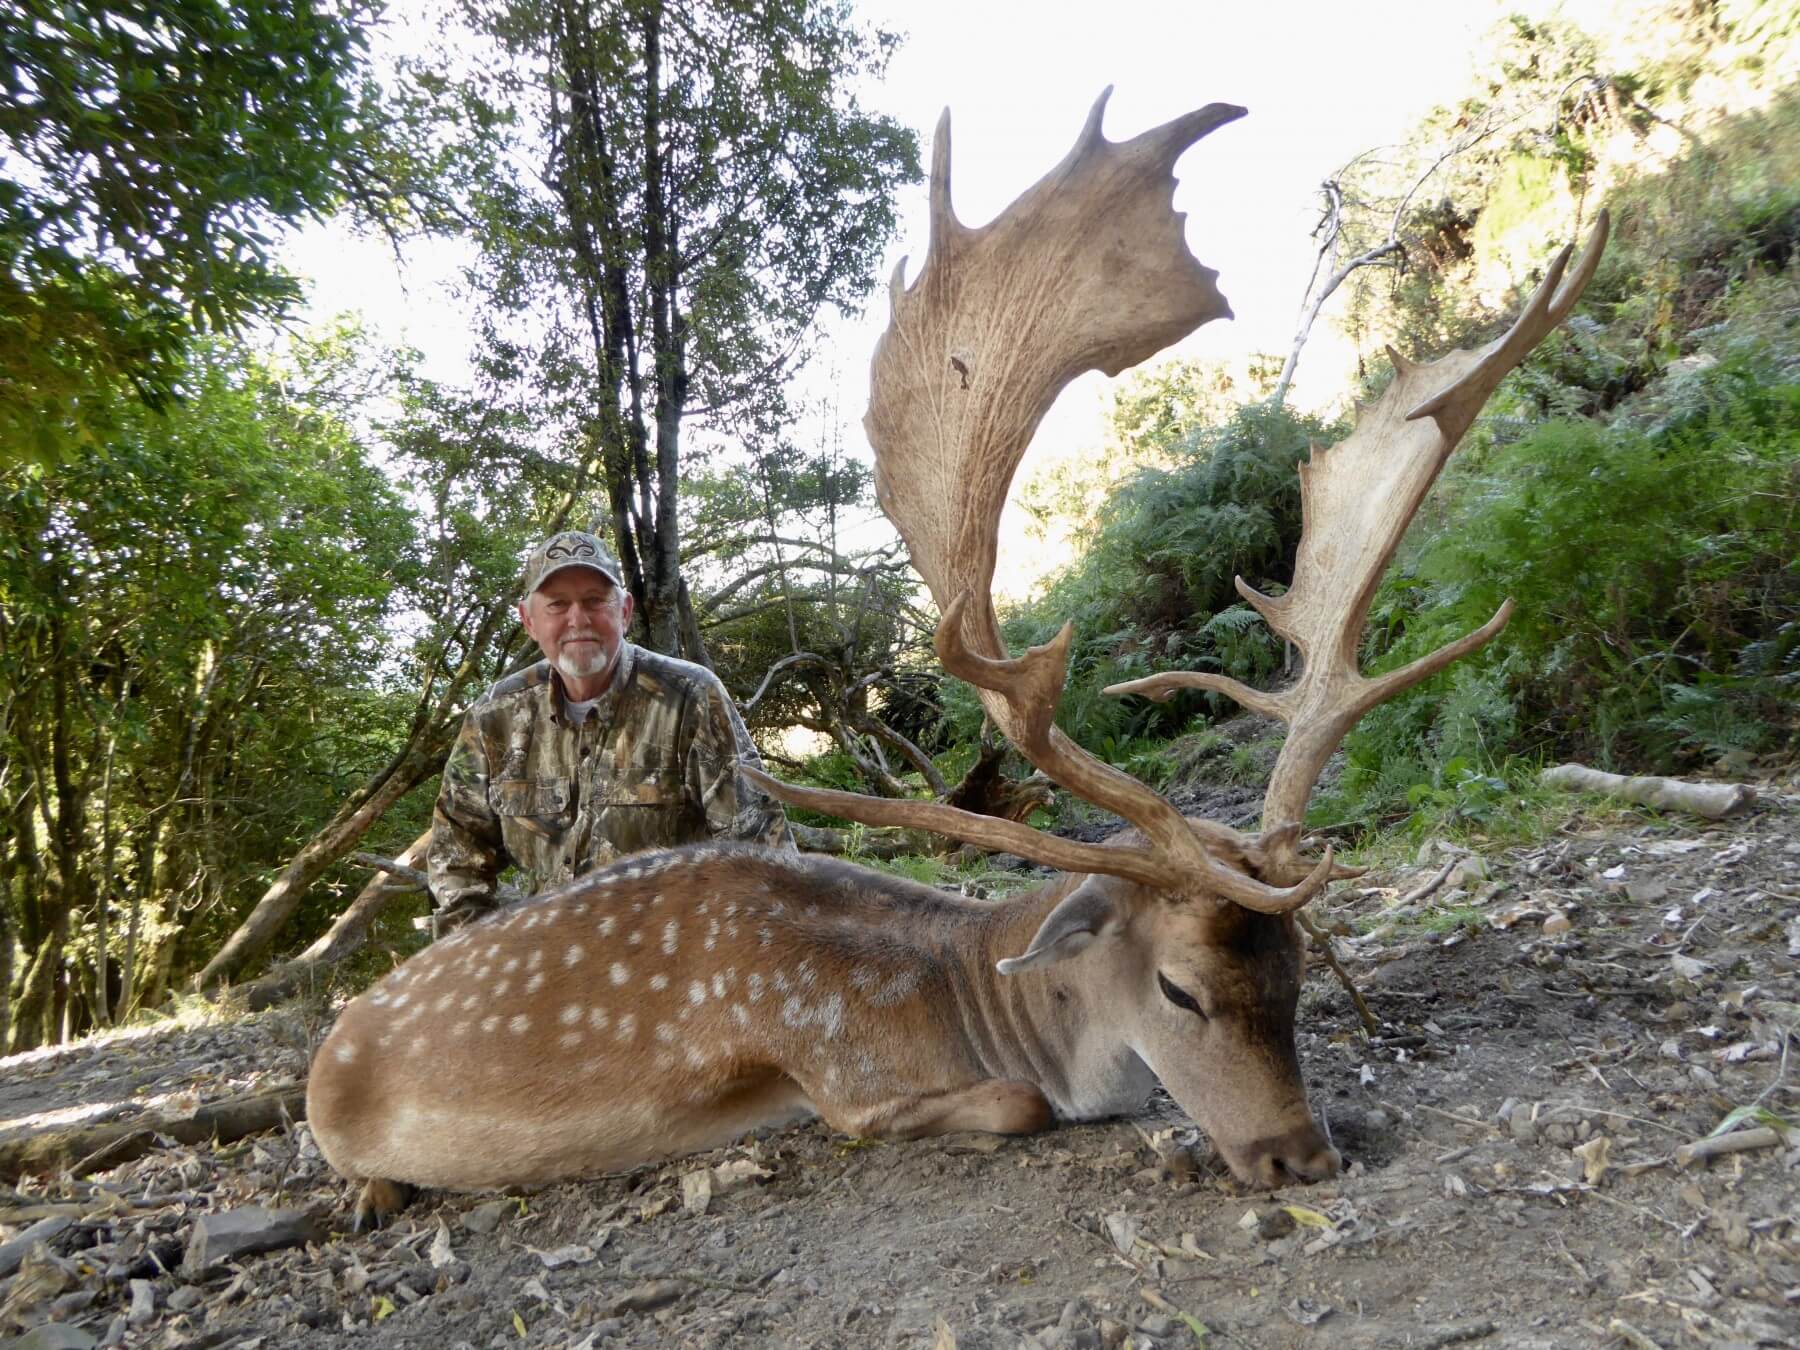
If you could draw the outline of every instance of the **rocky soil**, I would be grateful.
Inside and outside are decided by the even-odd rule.
[[[164,1146],[104,1172],[31,1176],[0,1192],[0,1335],[35,1328],[14,1344],[149,1346],[883,1346],[978,1347],[1770,1345],[1800,1344],[1800,1128],[1790,1047],[1800,1024],[1800,791],[1771,783],[1753,813],[1727,823],[1574,811],[1562,832],[1533,846],[1466,854],[1429,844],[1414,861],[1341,887],[1314,910],[1380,1026],[1368,1036],[1337,978],[1316,962],[1301,1007],[1301,1055],[1315,1104],[1350,1164],[1334,1182],[1271,1194],[1240,1192],[1166,1098],[1137,1119],[1063,1128],[1021,1140],[973,1136],[882,1146],[804,1126],[639,1172],[509,1196],[424,1195],[386,1232],[345,1233],[349,1195],[321,1161],[303,1123],[221,1146]],[[298,1080],[329,1013],[295,1007],[240,1021],[143,1029],[0,1062],[0,1142],[51,1122],[175,1109]]]

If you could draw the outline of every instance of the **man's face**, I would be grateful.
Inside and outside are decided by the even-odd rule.
[[[617,658],[632,611],[632,598],[594,570],[584,567],[569,567],[552,574],[519,607],[521,621],[546,658],[572,683],[582,688],[570,691],[579,699],[603,691]]]

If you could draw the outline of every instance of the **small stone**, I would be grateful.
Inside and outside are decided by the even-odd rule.
[[[92,1334],[80,1328],[53,1323],[46,1323],[36,1327],[14,1340],[7,1342],[8,1350],[91,1350],[99,1344]]]
[[[254,1205],[239,1209],[201,1215],[193,1225],[181,1271],[186,1279],[199,1279],[223,1263],[250,1255],[324,1240],[323,1226],[307,1212],[296,1210],[273,1210]]]
[[[146,1279],[133,1279],[129,1282],[131,1302],[125,1318],[131,1327],[141,1327],[149,1323],[155,1313],[155,1294],[153,1282]]]
[[[1510,1131],[1514,1140],[1522,1144],[1527,1144],[1535,1142],[1537,1131],[1531,1108],[1521,1103],[1511,1114],[1508,1121]]]
[[[623,1313],[653,1311],[676,1301],[686,1292],[687,1286],[680,1281],[659,1280],[646,1283],[629,1290],[614,1301],[610,1311],[615,1315]]]
[[[1393,1121],[1386,1111],[1376,1107],[1368,1111],[1364,1116],[1363,1121],[1364,1129],[1371,1133],[1382,1133],[1392,1128]]]
[[[56,1215],[38,1221],[10,1240],[0,1245],[0,1280],[13,1274],[19,1269],[25,1255],[36,1242],[50,1243],[73,1225],[75,1219],[68,1215]]]
[[[204,1294],[197,1286],[189,1284],[178,1287],[167,1298],[167,1306],[170,1311],[176,1313],[187,1312],[200,1305],[204,1300]]]
[[[1294,1232],[1297,1227],[1296,1219],[1284,1208],[1272,1210],[1260,1219],[1256,1228],[1257,1235],[1266,1241],[1272,1241],[1286,1236]]]
[[[484,1203],[470,1210],[462,1216],[461,1223],[464,1228],[472,1232],[483,1235],[492,1233],[509,1211],[516,1211],[516,1203],[510,1200],[502,1199]]]
[[[1145,1316],[1138,1321],[1137,1329],[1153,1338],[1160,1339],[1169,1335],[1174,1331],[1176,1325],[1173,1319],[1158,1313]]]
[[[76,1290],[60,1295],[51,1302],[49,1312],[52,1319],[71,1318],[86,1311],[98,1299],[99,1289],[89,1288]]]

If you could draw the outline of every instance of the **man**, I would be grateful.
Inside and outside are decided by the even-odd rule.
[[[738,773],[740,763],[760,767],[759,757],[721,681],[704,667],[644,650],[623,639],[634,608],[617,560],[595,534],[565,530],[538,546],[527,565],[520,618],[545,660],[498,682],[470,709],[445,766],[429,851],[430,888],[439,910],[436,931],[440,934],[494,909],[497,876],[509,859],[527,874],[523,888],[530,894],[584,874],[624,854],[717,837],[791,847],[782,810]]]

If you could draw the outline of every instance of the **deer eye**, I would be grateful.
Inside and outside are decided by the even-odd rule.
[[[1158,982],[1162,993],[1175,1006],[1205,1018],[1205,1014],[1197,1000],[1185,991],[1171,982],[1165,975],[1158,971]]]

